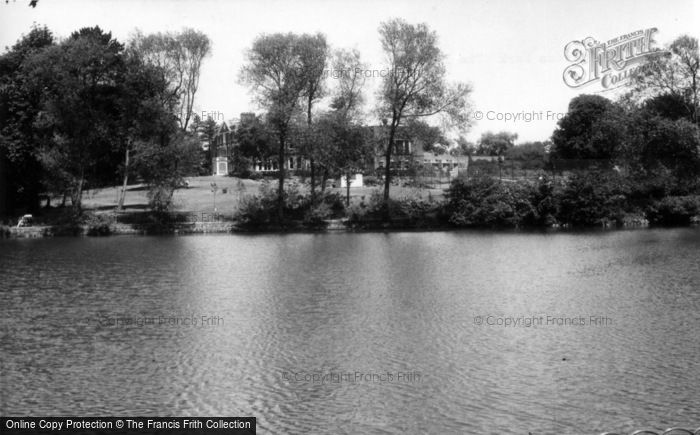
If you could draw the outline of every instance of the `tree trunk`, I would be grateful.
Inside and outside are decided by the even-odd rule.
[[[322,179],[321,192],[322,194],[325,193],[326,186],[328,178],[329,173],[328,172],[328,168],[324,166],[323,171]]]
[[[350,171],[347,171],[346,174],[346,206],[349,206],[350,204],[350,179],[351,175]]]
[[[310,146],[308,150],[310,158],[310,185],[311,193],[310,191],[312,205],[315,203],[315,163],[313,158],[314,152],[314,147],[313,138],[311,138],[312,110],[313,92],[309,92],[308,98],[307,111],[307,132],[309,135],[308,139],[310,139],[309,144]]]
[[[284,167],[285,163],[285,135],[282,131],[279,135],[280,145],[279,143],[278,162],[279,175],[278,182],[277,216],[278,222],[281,226],[283,224],[284,216],[284,183],[285,171]]]
[[[311,157],[310,160],[310,187],[311,203],[314,204],[315,202],[315,163],[313,157]]]
[[[72,205],[75,212],[80,212],[82,204],[82,196],[84,183],[84,179],[85,178],[81,177],[78,182],[77,186],[75,187],[74,192],[72,198]]]
[[[128,182],[129,158],[129,151],[128,146],[125,153],[125,165],[124,170],[123,185],[121,193],[119,198],[117,210],[121,211],[124,207],[125,195],[126,191]]]
[[[7,181],[8,183],[7,170],[8,167],[4,150],[0,149],[0,218],[9,215],[9,211],[7,189]]]
[[[389,205],[390,192],[391,174],[391,157],[393,145],[394,138],[396,129],[396,123],[393,121],[390,129],[387,147],[385,155],[385,173],[384,200],[384,218],[385,222],[390,222]]]

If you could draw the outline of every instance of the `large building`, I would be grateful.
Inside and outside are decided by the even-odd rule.
[[[453,174],[468,167],[470,161],[477,160],[492,160],[498,158],[490,156],[456,156],[438,151],[445,148],[438,146],[429,147],[433,150],[426,151],[422,143],[416,143],[408,138],[403,130],[399,130],[394,141],[390,165],[391,169],[399,173],[411,170],[419,170],[436,174],[444,173]],[[227,175],[231,172],[233,167],[232,162],[235,150],[235,130],[241,122],[247,122],[256,116],[252,113],[242,113],[239,120],[234,120],[229,123],[223,122],[210,147],[212,158],[212,175]],[[385,151],[387,130],[386,126],[371,126],[369,136],[375,143],[375,154],[367,160],[364,172],[382,175],[386,164]],[[290,171],[309,170],[309,162],[295,148],[294,144],[290,144],[288,149],[284,169]],[[267,159],[253,161],[249,168],[250,172],[261,173],[279,171],[278,159],[274,155]]]

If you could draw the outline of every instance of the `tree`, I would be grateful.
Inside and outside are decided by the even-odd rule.
[[[330,161],[334,168],[338,170],[340,176],[345,178],[346,184],[346,205],[349,205],[350,199],[350,183],[353,175],[363,169],[368,158],[372,153],[374,149],[371,145],[371,142],[367,136],[367,130],[360,125],[354,124],[350,122],[345,118],[337,113],[329,113],[322,121],[321,128],[324,132],[323,138],[325,142],[331,146],[329,154]]]
[[[333,70],[339,72],[335,78],[335,86],[332,93],[331,108],[344,118],[360,121],[362,116],[361,109],[364,102],[363,88],[367,79],[360,73],[366,69],[366,65],[362,62],[360,54],[358,50],[339,49],[334,52],[333,61]]]
[[[172,205],[172,200],[175,189],[182,185],[184,177],[197,172],[200,144],[196,137],[190,134],[183,132],[173,122],[169,131],[163,131],[160,140],[137,142],[134,165],[136,171],[149,187],[148,194],[150,207],[153,211],[160,213],[168,211]]]
[[[290,125],[294,114],[299,111],[299,101],[306,91],[310,76],[316,71],[311,68],[311,63],[304,61],[306,54],[306,41],[314,37],[307,35],[284,34],[279,33],[268,35],[264,34],[256,38],[247,54],[247,62],[241,71],[241,81],[250,86],[255,93],[259,104],[267,109],[267,119],[277,138],[278,148],[279,179],[278,184],[277,218],[281,224],[284,219],[284,187],[286,152],[287,143],[290,133]]]
[[[0,217],[8,214],[20,206],[25,206],[34,213],[38,208],[38,198],[42,187],[43,171],[36,152],[35,130],[32,125],[41,108],[41,90],[27,81],[27,77],[23,74],[22,67],[25,61],[36,53],[55,44],[55,40],[51,31],[46,27],[33,26],[28,34],[24,35],[5,53],[0,58]]]
[[[41,89],[41,111],[34,121],[39,147],[39,158],[47,169],[53,169],[59,179],[69,179],[72,203],[75,210],[80,211],[82,194],[87,182],[96,185],[116,180],[115,162],[120,158],[114,143],[117,139],[119,79],[124,66],[122,55],[123,46],[98,27],[80,29],[59,45],[48,47],[27,60],[22,67],[22,72],[34,89]]]
[[[305,83],[302,97],[304,101],[306,115],[307,139],[313,138],[313,134],[311,134],[313,105],[324,96],[325,90],[323,85],[325,76],[324,72],[329,51],[325,36],[321,34],[311,35],[303,35],[299,41],[303,74],[302,78]],[[310,163],[310,183],[311,197],[312,203],[315,199],[315,173],[316,165],[314,148],[319,145],[313,140],[304,140],[304,151],[308,154]]]
[[[450,154],[456,156],[470,156],[476,154],[477,148],[475,144],[469,141],[461,134],[456,141],[457,146],[450,150]]]
[[[209,116],[203,121],[195,113],[192,124],[194,133],[200,139],[200,143],[206,143],[207,145],[206,149],[201,149],[202,158],[202,162],[200,165],[200,174],[211,175],[212,171],[212,165],[216,150],[215,147],[215,139],[219,130],[219,126],[213,118]]]
[[[384,190],[385,218],[389,219],[388,210],[389,193],[391,182],[391,166],[392,146],[397,131],[405,120],[437,115],[441,115],[444,121],[463,129],[468,127],[468,108],[467,97],[471,91],[470,87],[464,84],[448,85],[445,78],[446,72],[443,61],[443,55],[437,45],[437,34],[429,29],[426,24],[410,24],[401,19],[394,19],[379,25],[380,41],[388,63],[387,68],[389,73],[384,77],[379,96],[379,104],[378,111],[381,118],[386,119],[386,126],[388,133],[385,144],[385,183]]]
[[[404,130],[407,137],[417,146],[422,147],[424,151],[431,151],[439,153],[444,150],[443,146],[449,142],[439,127],[430,125],[424,121],[419,119],[409,119],[406,123]]]
[[[610,160],[616,155],[624,138],[624,111],[609,100],[601,96],[584,94],[573,98],[569,104],[567,115],[558,121],[558,126],[552,136],[553,148],[552,152],[555,157],[561,159],[591,159]]]
[[[508,160],[535,161],[543,161],[545,157],[547,148],[550,144],[547,142],[535,141],[533,142],[526,142],[508,149],[505,154]]]
[[[118,210],[123,208],[133,158],[137,142],[161,141],[161,135],[172,133],[171,126],[175,120],[172,114],[172,105],[163,106],[163,101],[170,101],[163,97],[168,91],[169,82],[165,81],[159,68],[144,62],[142,58],[132,51],[128,51],[125,55],[125,67],[120,80],[118,99],[119,108],[118,125],[118,143],[119,149],[124,156],[124,162],[122,168],[122,188],[118,202]]]
[[[682,35],[672,42],[666,51],[661,51],[653,56],[648,56],[646,61],[639,69],[634,78],[635,87],[633,92],[641,99],[662,95],[669,95],[677,102],[681,102],[684,110],[685,117],[693,123],[698,123],[698,112],[700,101],[700,54],[697,38],[686,35]]]
[[[503,131],[498,133],[487,132],[482,134],[476,154],[491,156],[503,156],[507,151],[515,146],[515,141],[518,136],[516,133],[511,133]]]
[[[274,152],[273,143],[273,138],[263,118],[254,114],[242,114],[240,122],[235,132],[235,140],[236,144],[233,156],[233,161],[234,171],[237,175],[242,176],[248,173],[250,167],[254,162],[267,160]]]
[[[321,119],[317,130],[316,140],[323,145],[324,156],[320,159],[325,162],[326,166],[334,168],[346,182],[346,204],[349,205],[350,197],[350,182],[353,174],[362,170],[374,151],[373,143],[368,136],[369,131],[360,124],[360,110],[363,100],[362,92],[364,81],[357,73],[362,65],[357,51],[341,51],[336,52],[334,67],[339,71],[344,71],[344,77],[340,78],[334,90],[331,106],[332,110],[324,115]]]
[[[164,95],[163,106],[174,105],[181,129],[185,132],[193,115],[193,108],[196,94],[198,89],[202,62],[210,54],[211,48],[211,43],[207,35],[194,29],[186,28],[178,33],[158,33],[145,36],[139,32],[134,35],[129,44],[131,49],[140,54],[144,61],[159,68],[165,80],[170,84],[170,92]]]

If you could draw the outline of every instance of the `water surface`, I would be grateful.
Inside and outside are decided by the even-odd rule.
[[[609,430],[630,432],[643,427],[700,426],[700,229],[537,234],[473,232],[187,236],[164,237],[67,238],[0,241],[0,415],[202,415],[257,416],[260,433],[519,433],[594,434]],[[506,318],[520,319],[518,326],[505,326]]]

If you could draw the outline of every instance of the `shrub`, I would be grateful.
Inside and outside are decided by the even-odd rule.
[[[372,175],[368,175],[363,177],[363,182],[364,186],[371,187],[376,186],[380,183],[378,177]]]
[[[686,196],[672,196],[663,198],[650,204],[646,212],[647,217],[650,223],[658,225],[689,225],[694,217],[700,215],[700,196],[694,195]]]
[[[424,200],[419,196],[408,196],[398,200],[397,203],[400,210],[400,216],[403,218],[408,220],[412,225],[420,227],[435,223],[439,220],[438,216],[440,215],[441,208],[440,204],[434,202],[430,199]]]
[[[246,226],[255,226],[270,222],[271,220],[271,213],[275,210],[267,204],[265,204],[262,198],[257,195],[246,195],[241,198],[236,212],[234,218],[240,224]]]
[[[541,226],[550,227],[558,224],[559,204],[559,199],[556,193],[556,186],[553,180],[547,176],[543,176],[530,188],[530,202],[533,212],[523,217],[523,224],[531,226]]]
[[[344,216],[345,212],[345,201],[343,195],[339,192],[327,190],[319,197],[320,202],[328,206],[330,213],[329,218],[339,218]]]
[[[479,177],[466,181],[461,178],[454,180],[447,192],[446,213],[451,224],[462,227],[476,227],[480,226],[495,227],[518,227],[525,221],[535,215],[536,211],[531,202],[532,187],[528,184],[503,183],[489,177]]]
[[[114,216],[102,214],[92,214],[90,215],[86,215],[85,219],[85,223],[87,226],[87,236],[106,236],[112,234],[112,225],[114,221]]]
[[[608,225],[612,223],[621,224],[626,212],[629,208],[628,197],[630,191],[627,181],[617,173],[593,171],[595,172],[577,173],[573,174],[566,183],[560,194],[560,205],[559,220],[563,223],[578,226]]]
[[[303,224],[308,227],[322,227],[326,225],[326,220],[331,218],[332,212],[330,205],[324,202],[321,202],[307,209],[304,215]]]
[[[386,206],[383,199],[383,194],[379,189],[374,189],[367,200],[363,195],[359,204],[352,204],[348,209],[347,214],[350,222],[354,223],[368,221],[377,221],[383,219],[386,213]],[[390,199],[388,204],[389,210],[389,217],[394,218],[401,217],[402,215],[400,204],[396,200]]]
[[[247,178],[248,178],[255,181],[257,180],[261,180],[263,177],[263,175],[261,173],[257,172],[250,172]],[[244,178],[243,176],[242,178]]]

